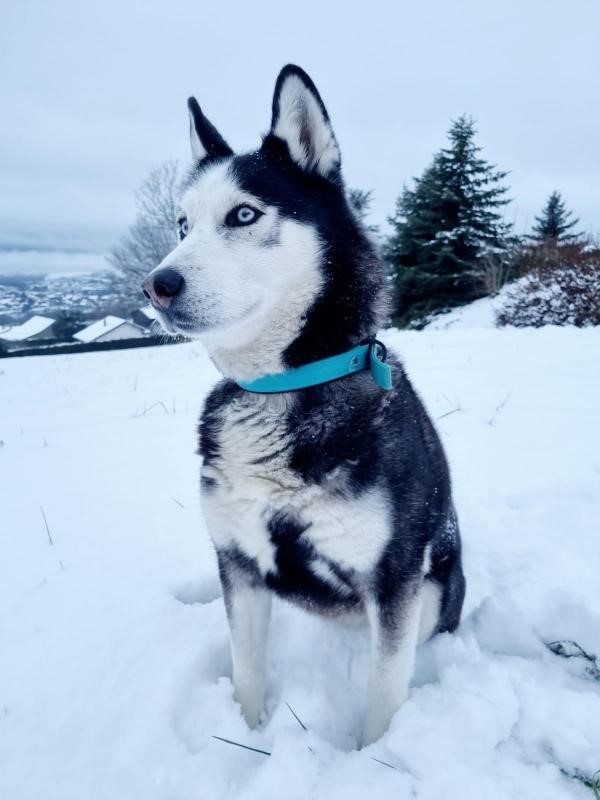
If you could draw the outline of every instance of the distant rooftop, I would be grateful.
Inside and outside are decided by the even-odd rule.
[[[127,322],[125,319],[113,315],[109,315],[93,323],[74,334],[73,338],[85,343],[91,342],[95,340],[99,337],[114,330]]]
[[[51,318],[43,316],[36,315],[20,325],[10,327],[4,332],[0,333],[0,338],[9,341],[24,341],[34,336],[38,336],[48,329],[54,324],[55,320]]]

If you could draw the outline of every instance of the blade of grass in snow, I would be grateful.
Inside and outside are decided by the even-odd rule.
[[[54,544],[52,538],[47,520],[44,510],[42,506],[40,506],[40,508],[43,518],[48,537],[49,543],[51,546]]]
[[[594,800],[600,800],[600,769],[590,777],[583,773],[577,770],[573,772],[561,768],[561,773],[571,780],[575,780],[591,790],[594,796]]]
[[[269,756],[272,754],[267,751],[249,746],[244,744],[233,741],[216,735],[212,735],[212,739],[213,738],[226,743],[245,749],[262,754]]]
[[[292,714],[298,722],[305,732],[306,730],[307,732],[307,728],[289,704],[286,701],[286,705]]]
[[[371,760],[386,766],[398,772],[397,767],[396,767],[389,763],[372,756],[371,755]]]

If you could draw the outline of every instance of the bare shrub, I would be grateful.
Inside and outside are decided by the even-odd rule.
[[[109,262],[123,274],[126,283],[137,295],[142,280],[177,245],[177,239],[175,223],[180,192],[180,179],[177,162],[167,161],[150,172],[135,194],[137,216],[127,233],[108,255]]]
[[[483,254],[478,261],[478,272],[485,295],[496,295],[503,286],[519,274],[519,261],[520,249],[515,245],[508,247],[504,250],[491,250]]]
[[[520,259],[520,269],[523,276],[505,291],[496,313],[497,325],[529,326],[538,327],[545,325],[572,325],[580,327],[600,324],[600,247],[592,242],[562,245],[548,241],[540,246],[525,248]]]

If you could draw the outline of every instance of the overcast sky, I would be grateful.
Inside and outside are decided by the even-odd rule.
[[[524,232],[554,187],[561,191],[586,230],[600,233],[600,0],[378,0],[328,3],[324,0],[220,2],[102,0],[94,3],[65,0],[23,0],[2,4],[0,16],[0,250],[50,250],[26,255],[0,251],[0,271],[58,268],[60,251],[83,252],[81,262],[88,268],[125,231],[134,214],[133,191],[152,167],[171,157],[188,164],[186,97],[193,92],[209,117],[236,150],[254,149],[269,122],[271,95],[276,74],[284,62],[300,63],[313,77],[329,109],[342,151],[346,180],[352,186],[375,190],[374,222],[384,223],[404,182],[421,172],[444,141],[450,120],[465,112],[476,118],[485,157],[509,172],[511,204],[506,215]],[[69,267],[79,261],[71,254]]]

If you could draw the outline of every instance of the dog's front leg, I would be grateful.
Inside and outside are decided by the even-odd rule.
[[[250,579],[246,573],[230,562],[228,558],[219,554],[219,566],[222,586],[229,624],[233,670],[234,698],[240,703],[242,711],[248,725],[252,728],[257,724],[264,707],[265,685],[265,661],[271,603],[270,592]]]
[[[363,736],[363,746],[373,743],[385,733],[394,714],[406,699],[410,681],[413,675],[422,603],[422,580],[420,579],[393,597],[368,599],[366,604],[371,632],[371,661],[370,665],[367,714]]]

